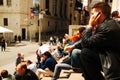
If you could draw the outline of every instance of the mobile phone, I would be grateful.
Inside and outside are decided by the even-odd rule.
[[[96,17],[97,18],[100,14],[100,13],[99,11]]]
[[[99,11],[96,17],[95,16],[95,21],[100,17],[100,13]]]

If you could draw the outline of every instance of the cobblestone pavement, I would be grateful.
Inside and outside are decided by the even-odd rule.
[[[33,61],[34,62],[36,62],[36,57],[35,52],[39,47],[38,43],[33,42],[31,43],[28,41],[23,41],[20,43],[18,43],[12,46],[9,46],[7,47],[5,52],[0,52],[0,72],[2,69],[6,69],[10,72],[9,73],[13,74],[15,69],[15,60],[18,52],[20,52],[24,54],[25,61],[26,60],[28,60],[29,59]],[[62,70],[61,74],[60,75],[61,78],[57,80],[84,80],[80,73],[75,73],[71,70],[67,70],[66,72],[66,70]],[[51,77],[43,77],[43,79],[41,80],[51,80]],[[72,73],[71,74],[69,78],[65,78],[65,77],[68,73]]]

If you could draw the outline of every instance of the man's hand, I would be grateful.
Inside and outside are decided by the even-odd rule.
[[[75,46],[73,45],[71,45],[66,47],[65,46],[64,51],[68,51],[72,50]]]
[[[96,26],[97,22],[95,16],[91,16],[90,20],[89,21],[89,26],[94,27]]]
[[[90,19],[89,22],[89,26],[93,27],[93,29],[96,29],[97,25],[98,27],[99,22],[98,21],[100,16],[100,12],[96,13],[98,14],[93,14]]]

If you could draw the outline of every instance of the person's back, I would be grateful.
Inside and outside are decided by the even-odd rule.
[[[102,48],[100,48],[100,53],[102,54],[99,54],[101,59],[101,62],[103,66],[103,70],[105,74],[107,79],[109,80],[113,80],[120,79],[120,68],[119,70],[120,64],[120,60],[119,62],[120,58],[120,35],[119,37],[120,31],[120,27],[119,23],[118,23],[114,20],[110,20],[106,21],[107,28],[108,26],[110,31],[111,31],[108,36],[105,36],[108,38],[106,43],[102,43],[104,44],[107,45]]]
[[[14,76],[9,74],[7,78],[3,78],[2,80],[16,80]]]
[[[37,70],[36,64],[34,64],[31,60],[27,60],[26,62],[27,68],[28,69],[32,70],[35,74]]]
[[[1,80],[16,80],[15,77],[16,76],[14,76],[10,74],[9,74],[7,70],[2,70],[1,73],[1,75],[3,79]]]
[[[36,74],[31,70],[27,69],[25,74],[22,76],[21,80],[38,80],[38,78]]]

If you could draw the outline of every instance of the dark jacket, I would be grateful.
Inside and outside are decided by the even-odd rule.
[[[101,61],[103,68],[103,70],[106,76],[107,80],[117,80],[115,79],[119,80],[120,78],[120,67],[119,69],[120,65],[120,26],[116,21],[109,18],[107,19],[102,23],[99,26],[94,33],[90,27],[84,34],[83,37],[82,37],[80,42],[83,48],[88,48],[93,50],[97,52],[95,53],[101,53],[99,54],[100,56]]]
[[[21,75],[21,80],[39,80],[36,74],[32,71],[28,69],[27,69],[25,74],[22,76]]]
[[[50,57],[49,57],[43,62],[41,62],[41,67],[42,69],[49,68],[50,71],[54,72],[55,64],[56,66],[57,62],[54,58]]]

